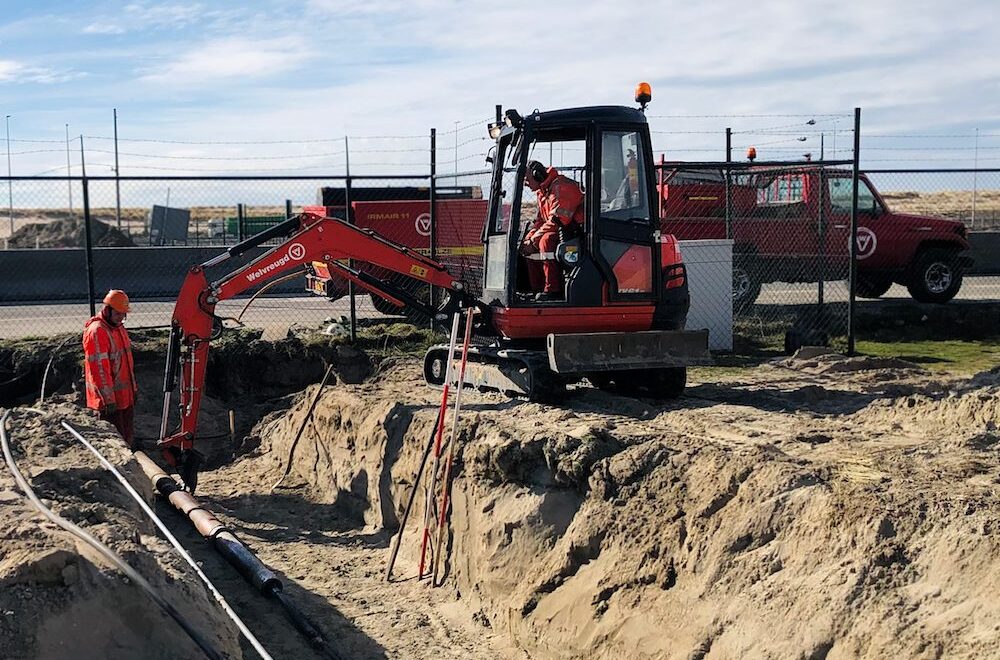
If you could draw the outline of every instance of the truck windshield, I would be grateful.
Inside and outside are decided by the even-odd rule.
[[[603,133],[601,145],[601,214],[618,219],[649,222],[650,215],[646,185],[646,165],[643,161],[643,153],[640,134],[634,131],[608,131]]]

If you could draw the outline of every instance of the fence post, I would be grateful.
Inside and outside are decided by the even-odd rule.
[[[825,247],[826,235],[825,203],[826,199],[827,181],[825,167],[821,161],[818,172],[819,186],[818,214],[817,218],[818,224],[818,246],[820,271],[817,286],[817,303],[818,307],[824,306],[825,290],[825,280],[827,264],[827,259]]]
[[[852,357],[855,353],[856,300],[857,256],[858,203],[859,167],[860,135],[861,109],[857,106],[854,110],[854,133],[852,175],[852,197],[849,252],[849,291],[848,314],[848,355]]]
[[[436,128],[431,128],[430,133],[430,171],[429,194],[429,214],[430,232],[429,236],[430,244],[430,257],[433,261],[437,259],[437,253],[436,246],[437,238],[435,205],[436,207]],[[432,285],[429,292],[429,303],[432,308],[436,308],[436,288]],[[433,317],[430,321],[430,325],[433,330],[434,324]]]
[[[243,242],[245,230],[244,226],[245,212],[243,203],[238,203],[237,208],[237,238],[239,243]]]
[[[292,204],[291,200],[287,199],[285,201],[285,211],[286,219],[291,218],[293,214],[292,213]]]
[[[88,284],[88,297],[91,317],[96,314],[94,265],[92,237],[91,233],[92,229],[92,224],[91,211],[89,201],[89,184],[85,174],[83,175],[82,182],[84,217],[86,257]]]
[[[354,224],[354,217],[351,199],[351,182],[349,152],[349,138],[345,135],[344,139],[345,147],[345,191],[346,219],[349,224]],[[353,281],[348,281],[349,304],[350,340],[352,344],[357,342],[356,292],[355,286]],[[354,264],[353,260],[349,260],[349,267],[353,268]]]
[[[731,196],[731,166],[727,166],[725,182],[725,217],[726,239],[732,239],[732,219]],[[726,163],[732,163],[732,128],[726,127]]]

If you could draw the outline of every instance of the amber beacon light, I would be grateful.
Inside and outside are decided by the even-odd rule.
[[[641,109],[645,109],[646,105],[650,102],[652,97],[650,84],[646,82],[641,82],[636,86],[635,93],[635,101],[641,105]]]

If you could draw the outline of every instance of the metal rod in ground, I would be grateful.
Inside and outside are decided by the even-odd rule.
[[[140,495],[114,465],[110,463],[107,459],[68,422],[64,420],[60,423],[67,431],[90,451],[106,469],[110,471],[123,486],[132,498],[153,522],[168,541],[194,571],[228,616],[236,625],[245,638],[264,660],[271,660],[271,656],[242,620],[236,613],[190,555]]]
[[[457,443],[457,435],[459,418],[461,407],[461,399],[464,388],[466,370],[474,316],[476,309],[470,306],[466,313],[466,321],[460,370],[450,437],[448,445],[448,455],[445,468],[445,473],[442,481],[440,517],[438,523],[438,536],[435,548],[432,586],[437,586],[440,564],[443,553],[443,542],[449,502],[449,495],[455,447]]]
[[[387,565],[385,577],[387,582],[391,582],[392,572],[399,550],[404,530],[413,506],[426,465],[434,444],[434,440],[445,406],[439,408],[437,420],[431,429],[430,434],[423,453],[421,461],[414,479],[412,488],[399,525],[399,531],[394,537],[389,559]]]
[[[19,487],[34,507],[53,523],[87,544],[136,584],[178,624],[207,657],[221,660],[222,656],[214,648],[197,630],[193,628],[175,608],[158,593],[146,579],[103,543],[75,524],[55,514],[40,500],[17,466],[10,449],[6,428],[11,413],[8,409],[0,420],[0,448],[7,465]],[[34,414],[43,414],[40,410],[28,409]]]
[[[157,491],[190,520],[201,535],[212,542],[215,548],[253,587],[266,597],[275,599],[281,606],[290,622],[309,642],[311,647],[327,657],[339,660],[341,656],[331,648],[314,624],[282,593],[283,587],[281,580],[244,544],[210,512],[202,507],[192,494],[183,490],[173,478],[165,473],[142,452],[136,452],[135,456],[140,466]]]
[[[316,406],[333,372],[333,364],[331,363],[327,368],[314,397],[311,402],[308,410],[291,444],[283,474],[271,488],[272,492],[281,485],[290,472],[296,447],[309,421],[312,417]]]
[[[432,498],[435,491],[437,474],[439,468],[444,425],[452,372],[452,365],[457,339],[459,323],[459,314],[454,314],[452,321],[448,354],[445,369],[442,397],[435,434],[434,459],[430,475],[430,483],[425,489],[425,502],[422,532],[420,557],[418,569],[418,580],[424,577],[426,554],[430,536],[430,524],[433,510]]]

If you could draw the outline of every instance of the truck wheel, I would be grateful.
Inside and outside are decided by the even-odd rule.
[[[865,298],[876,299],[884,295],[892,285],[892,279],[872,276],[859,275],[856,282],[856,294],[861,297]]]
[[[912,267],[907,289],[912,297],[919,302],[928,303],[946,303],[957,294],[962,284],[963,276],[955,252],[942,249],[928,249],[919,253]]]
[[[755,303],[761,292],[761,283],[746,259],[737,257],[733,264],[733,310],[736,315],[745,312]]]

